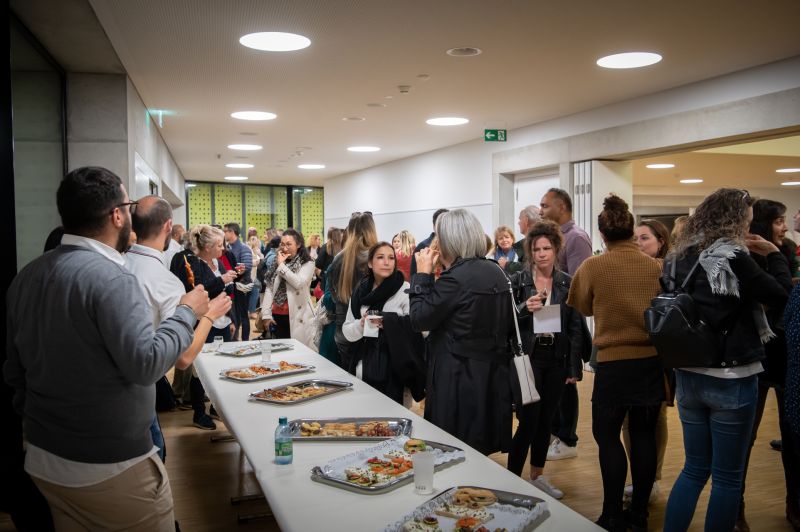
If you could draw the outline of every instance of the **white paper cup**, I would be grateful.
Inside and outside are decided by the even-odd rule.
[[[426,495],[434,492],[433,481],[435,456],[433,452],[427,451],[414,453],[412,456],[415,490],[416,493]]]
[[[364,337],[370,337],[377,338],[379,335],[379,330],[376,324],[383,318],[380,316],[372,316],[368,315],[365,319],[364,328]]]

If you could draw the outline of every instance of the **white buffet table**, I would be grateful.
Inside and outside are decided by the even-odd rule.
[[[294,342],[295,349],[272,354],[272,359],[315,365],[315,372],[247,383],[242,383],[219,378],[222,369],[259,362],[260,356],[239,358],[202,353],[194,364],[208,394],[245,453],[281,529],[285,532],[322,530],[379,531],[432,497],[414,494],[412,482],[386,494],[372,495],[359,494],[310,480],[310,473],[313,467],[345,454],[374,445],[374,442],[295,442],[293,463],[289,465],[274,464],[274,432],[280,415],[288,418],[363,417],[406,417],[413,421],[413,436],[459,447],[465,450],[466,461],[435,473],[434,482],[437,492],[458,485],[474,485],[537,496],[549,502],[550,517],[536,529],[543,531],[561,531],[602,530],[588,520],[452,436],[405,408],[294,340],[281,340]],[[351,381],[354,389],[293,406],[283,406],[249,401],[250,392],[309,378]]]

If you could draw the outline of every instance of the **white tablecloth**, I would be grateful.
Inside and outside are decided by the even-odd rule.
[[[458,485],[475,485],[531,495],[544,499],[549,503],[550,517],[536,529],[543,531],[564,531],[601,530],[591,522],[457,439],[382,394],[299,343],[291,340],[296,347],[292,350],[273,354],[271,359],[315,365],[315,372],[248,383],[241,383],[219,378],[219,370],[261,361],[259,356],[239,358],[203,353],[197,359],[195,366],[207,393],[247,456],[278,523],[283,532],[325,530],[376,531],[397,520],[431,497],[414,494],[412,483],[380,495],[359,494],[312,481],[309,476],[312,468],[340,456],[376,444],[372,442],[295,442],[293,463],[289,465],[274,464],[274,431],[281,415],[290,419],[320,417],[406,417],[413,421],[413,436],[456,446],[465,450],[466,461],[436,473],[433,481],[437,492]],[[249,401],[249,393],[269,387],[294,382],[307,378],[327,379],[353,382],[352,390],[293,406],[274,405]]]

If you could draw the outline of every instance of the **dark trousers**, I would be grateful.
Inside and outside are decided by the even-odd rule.
[[[542,400],[517,409],[518,428],[513,438],[508,458],[508,469],[517,475],[521,474],[530,448],[531,452],[530,464],[535,467],[544,467],[549,444],[551,423],[556,412],[565,386],[566,374],[566,369],[558,366],[544,367],[538,367],[534,365],[533,370],[536,388]]]
[[[248,308],[249,304],[249,293],[244,293],[237,290],[234,294],[233,305],[233,320],[235,325],[235,329],[233,335],[233,339],[238,339],[241,331],[241,340],[246,341],[250,339],[250,324]]]
[[[599,448],[599,458],[604,494],[602,514],[610,518],[618,518],[622,515],[623,505],[623,496],[628,466],[628,459],[620,437],[620,433],[623,421],[627,412],[629,419],[629,428],[631,443],[631,474],[634,488],[631,509],[633,514],[646,515],[648,501],[656,473],[657,453],[655,430],[661,404],[642,406],[621,406],[594,403],[592,406],[592,431]]]
[[[577,384],[567,384],[562,394],[560,404],[553,419],[551,433],[567,445],[574,448],[578,443],[577,428],[579,410],[579,402],[577,388]]]
[[[192,406],[194,413],[194,417],[195,421],[200,418],[206,415],[205,408],[205,390],[199,378],[192,376],[190,383],[190,389]],[[231,334],[229,326],[219,329],[212,326],[204,343],[212,343],[215,336],[222,336],[225,342],[231,341]]]
[[[289,315],[274,314],[273,319],[276,323],[276,338],[286,339],[291,338],[290,320]]]

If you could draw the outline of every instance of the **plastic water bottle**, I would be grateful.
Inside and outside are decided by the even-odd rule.
[[[279,417],[279,424],[275,431],[275,462],[278,464],[291,464],[293,459],[293,443],[289,426],[286,417]]]

